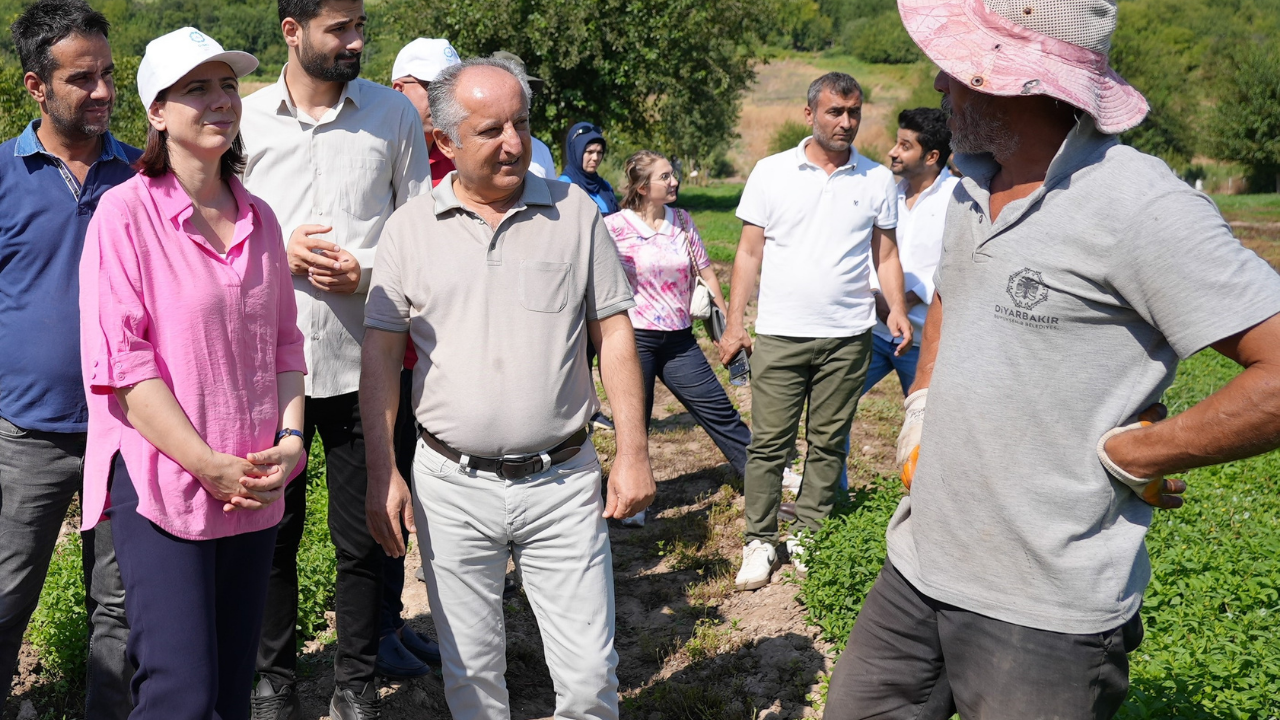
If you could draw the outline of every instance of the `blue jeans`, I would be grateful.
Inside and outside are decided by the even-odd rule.
[[[863,393],[867,392],[891,372],[896,371],[905,397],[914,381],[919,357],[919,346],[920,338],[915,338],[909,351],[899,357],[894,355],[895,344],[877,335],[873,335],[873,352]]]
[[[646,398],[645,413],[647,428],[652,412],[655,378],[659,378],[685,407],[696,422],[701,425],[740,476],[744,476],[748,447],[752,434],[742,420],[698,345],[690,327],[679,331],[659,331],[636,329],[635,334]]]
[[[873,348],[870,364],[862,394],[864,395],[892,371],[896,371],[905,397],[914,381],[919,357],[919,345],[921,338],[914,338],[912,348],[901,356],[894,356],[895,344],[873,333]],[[847,467],[841,469],[839,485],[841,490],[848,490]],[[849,449],[850,442],[846,440],[846,456]]]

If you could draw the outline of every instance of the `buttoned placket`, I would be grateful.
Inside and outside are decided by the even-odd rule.
[[[313,170],[313,177],[310,186],[314,214],[323,224],[327,223],[337,231],[337,227],[333,224],[335,215],[330,210],[327,218],[325,204],[318,196],[318,192],[323,183],[323,169],[316,160],[323,155],[321,144],[322,127],[333,122],[349,99],[345,89],[338,102],[317,120],[301,112],[297,108],[287,97],[286,89],[285,105],[290,113],[308,136],[307,150],[309,154],[308,161]],[[323,313],[309,312],[309,328],[305,331],[312,342],[320,342],[323,332]],[[323,291],[311,284],[308,279],[308,294],[319,304]]]

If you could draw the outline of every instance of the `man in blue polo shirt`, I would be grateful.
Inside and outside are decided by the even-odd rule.
[[[116,141],[107,130],[116,94],[107,20],[81,0],[40,0],[24,11],[10,29],[25,72],[23,83],[41,111],[20,136],[0,145],[0,306],[0,446],[0,656],[0,679],[7,697],[24,631],[39,598],[60,528],[74,494],[79,491],[88,419],[79,360],[78,269],[86,228],[102,194],[135,174],[130,165],[141,153]],[[90,610],[93,617],[86,717],[121,718],[132,709],[127,685],[133,673],[124,653],[125,634],[123,595],[108,529],[84,536]]]

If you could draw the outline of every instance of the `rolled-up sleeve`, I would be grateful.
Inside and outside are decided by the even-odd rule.
[[[86,233],[86,247],[93,247],[91,256],[97,259],[96,307],[90,306],[96,316],[82,319],[90,331],[86,339],[92,343],[82,351],[95,354],[88,364],[89,374],[88,384],[92,392],[106,394],[117,388],[129,387],[149,379],[160,377],[155,351],[147,336],[149,320],[143,301],[143,284],[136,248],[126,214],[109,205],[95,213]]]

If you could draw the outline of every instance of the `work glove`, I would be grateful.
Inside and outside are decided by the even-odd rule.
[[[1178,501],[1175,505],[1170,503],[1170,496],[1177,496],[1186,490],[1185,481],[1161,477],[1153,478],[1140,478],[1126,471],[1110,458],[1105,449],[1107,442],[1113,437],[1119,434],[1151,425],[1155,422],[1163,419],[1168,414],[1163,405],[1157,404],[1149,407],[1140,414],[1138,422],[1112,429],[1103,435],[1098,442],[1096,449],[1100,461],[1109,474],[1127,485],[1145,502],[1153,506],[1165,508],[1181,506],[1181,499],[1174,497]]]
[[[917,462],[928,389],[925,388],[910,394],[904,399],[904,422],[897,441],[897,462],[901,469],[901,479],[909,493]]]

